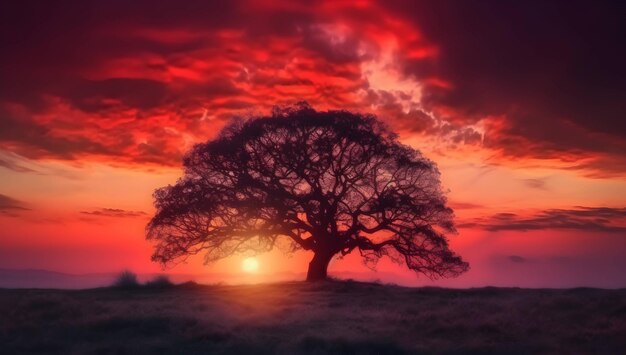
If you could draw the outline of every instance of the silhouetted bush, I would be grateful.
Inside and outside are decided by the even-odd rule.
[[[194,281],[189,281],[182,283],[177,287],[185,289],[202,289],[203,287],[203,286]]]
[[[134,288],[139,287],[139,283],[136,274],[130,271],[126,270],[119,275],[113,285],[114,287],[121,288]]]
[[[153,279],[147,282],[146,285],[147,287],[156,288],[166,288],[174,286],[174,285],[171,281],[168,276],[164,275],[160,275],[158,276],[157,276]]]

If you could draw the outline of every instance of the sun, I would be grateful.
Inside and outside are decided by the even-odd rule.
[[[247,273],[254,273],[258,272],[259,266],[258,260],[256,258],[252,257],[248,257],[242,261],[242,270]]]

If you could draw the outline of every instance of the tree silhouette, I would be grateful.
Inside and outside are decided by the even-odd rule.
[[[157,212],[147,227],[147,238],[156,242],[153,260],[165,264],[205,251],[206,264],[239,252],[258,253],[272,250],[280,239],[287,240],[292,250],[303,249],[315,253],[309,264],[307,280],[326,279],[328,263],[336,255],[345,255],[357,249],[367,265],[373,266],[383,255],[431,278],[454,277],[468,269],[468,264],[450,250],[444,232],[454,232],[453,211],[447,207],[436,165],[416,150],[399,143],[396,136],[373,116],[341,111],[317,112],[304,102],[294,106],[275,108],[270,116],[237,121],[224,128],[217,139],[196,146],[184,157],[184,175],[175,185],[157,189],[154,194]]]

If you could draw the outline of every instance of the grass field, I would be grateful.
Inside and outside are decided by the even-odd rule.
[[[555,353],[562,354],[585,353],[613,354],[626,353],[626,290],[573,289],[565,290],[483,288],[463,290],[428,288],[408,288],[365,283],[332,281],[312,284],[299,282],[257,285],[225,286],[202,286],[190,284],[167,288],[97,289],[76,291],[58,290],[0,290],[0,354],[54,353],[65,354],[186,354],[225,353],[246,354],[269,353],[296,354],[367,354],[440,353],[444,354],[485,353],[523,354],[528,353]]]

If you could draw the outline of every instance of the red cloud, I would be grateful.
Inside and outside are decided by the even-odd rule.
[[[119,218],[128,217],[143,217],[148,215],[142,211],[129,211],[120,209],[106,208],[101,208],[96,210],[90,211],[81,211],[80,213],[82,214],[99,217],[121,217]]]
[[[402,133],[441,137],[452,144],[484,145],[504,162],[514,159],[556,159],[568,162],[567,168],[581,169],[595,176],[614,176],[626,173],[622,78],[624,51],[615,29],[618,11],[600,5],[591,9],[574,6],[523,4],[508,7],[496,1],[478,4],[417,2],[316,2],[309,4],[268,1],[210,2],[201,1],[145,3],[78,1],[32,5],[19,3],[5,4],[2,33],[18,34],[3,38],[0,74],[4,84],[0,90],[0,148],[34,159],[49,158],[102,160],[112,164],[179,164],[182,153],[194,143],[212,137],[230,117],[268,110],[274,105],[304,100],[319,108],[343,108],[376,112]]]
[[[565,229],[598,232],[605,232],[624,233],[626,230],[626,208],[594,207],[584,207],[578,206],[571,209],[550,209],[533,214],[535,215],[524,216],[513,213],[499,213],[492,216],[480,218],[476,218],[472,220],[458,225],[459,228],[481,228],[490,231],[525,231],[551,229]]]

